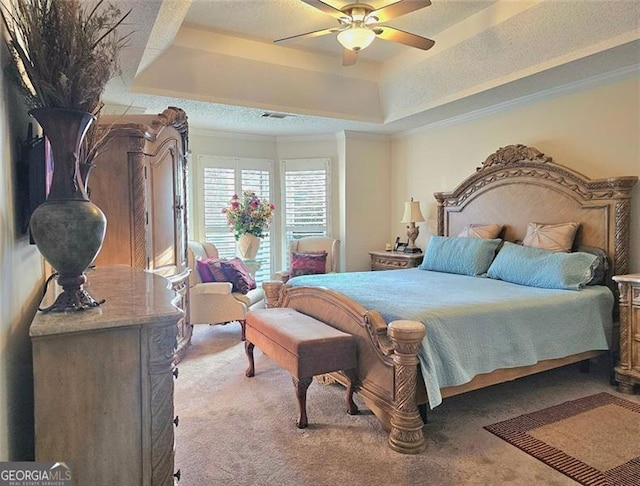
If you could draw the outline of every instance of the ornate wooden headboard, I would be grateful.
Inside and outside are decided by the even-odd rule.
[[[473,175],[465,179],[453,192],[433,194],[437,201],[438,235],[455,236],[468,224],[496,223],[504,225],[504,239],[510,241],[523,240],[528,222],[553,224],[573,221],[581,224],[576,239],[576,245],[594,246],[605,250],[609,256],[611,266],[608,283],[612,275],[626,273],[628,268],[630,227],[630,191],[637,181],[637,177],[633,176],[593,180],[576,171],[555,163],[552,159],[534,148],[521,145],[510,145],[500,149],[488,157]]]

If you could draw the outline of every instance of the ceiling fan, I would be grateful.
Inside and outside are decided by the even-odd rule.
[[[425,50],[429,49],[435,44],[433,40],[380,24],[391,19],[431,5],[431,0],[399,0],[385,6],[376,9],[368,4],[357,1],[341,8],[337,8],[321,0],[299,0],[337,19],[339,26],[306,33],[276,40],[275,43],[281,43],[296,39],[316,37],[334,33],[338,33],[337,40],[344,46],[342,64],[348,66],[356,63],[358,52],[370,45],[376,37]]]

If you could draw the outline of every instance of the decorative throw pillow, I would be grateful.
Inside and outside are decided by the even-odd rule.
[[[571,250],[579,224],[574,222],[568,222],[570,223],[552,224],[529,223],[523,243],[524,246],[539,248],[554,251],[568,252]]]
[[[207,259],[207,264],[210,272],[212,276],[214,282],[226,282],[230,281],[223,270],[222,266],[222,262],[226,262],[226,259],[212,259]]]
[[[326,270],[327,251],[307,252],[297,252],[293,251],[291,259],[290,276],[291,278],[302,275],[320,274],[324,274]]]
[[[196,261],[197,266],[197,270],[200,276],[202,282],[214,282],[215,280],[209,268],[208,263],[210,259],[205,259],[201,260]]]
[[[597,256],[583,252],[567,253],[517,245],[506,241],[486,273],[489,277],[528,286],[553,289],[580,290],[593,278],[593,273],[597,263]]]
[[[502,225],[494,224],[468,224],[458,235],[458,237],[468,237],[488,239],[493,239],[497,238],[500,234],[502,230]]]
[[[249,290],[255,289],[257,285],[248,268],[238,257],[228,260],[221,260],[220,264],[228,282],[231,282],[233,285],[232,292],[238,292],[245,294],[249,292]]]
[[[430,239],[423,261],[419,268],[425,270],[474,276],[485,274],[495,256],[496,251],[502,240],[498,239],[490,239],[459,237],[446,237],[433,235]]]

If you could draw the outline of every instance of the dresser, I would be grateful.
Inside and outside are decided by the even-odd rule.
[[[180,295],[179,305],[185,312],[178,325],[178,342],[175,360],[179,361],[190,342],[192,330],[189,320],[188,270],[186,253],[187,238],[186,176],[188,147],[188,126],[185,111],[170,106],[160,115],[143,115],[103,116],[100,120],[100,128],[108,127],[108,142],[95,160],[88,182],[90,198],[104,212],[107,219],[106,235],[101,251],[94,262],[96,266],[123,264],[147,270],[167,278]]]
[[[168,285],[166,279],[149,272],[124,266],[114,266],[88,271],[87,289],[97,298],[107,300],[100,307],[73,313],[38,313],[32,322],[30,333],[33,346],[36,461],[72,462],[74,484],[80,486],[108,485],[153,486],[172,486],[179,475],[174,469],[174,428],[179,424],[173,406],[174,382],[178,372],[172,361],[176,341],[177,323],[184,313],[174,305],[176,294]],[[42,305],[54,296],[48,295]]]
[[[371,260],[371,270],[387,270],[411,268],[417,267],[422,263],[423,257],[423,253],[408,253],[389,251],[374,251],[369,252]]]
[[[615,372],[615,377],[618,384],[618,391],[625,393],[633,393],[634,385],[640,385],[640,274],[614,276],[613,280],[617,282],[619,290],[619,357]]]

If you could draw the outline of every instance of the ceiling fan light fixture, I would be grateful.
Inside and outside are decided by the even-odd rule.
[[[370,29],[363,27],[353,27],[339,32],[337,39],[342,46],[350,50],[357,52],[369,46],[375,38],[375,33]]]

